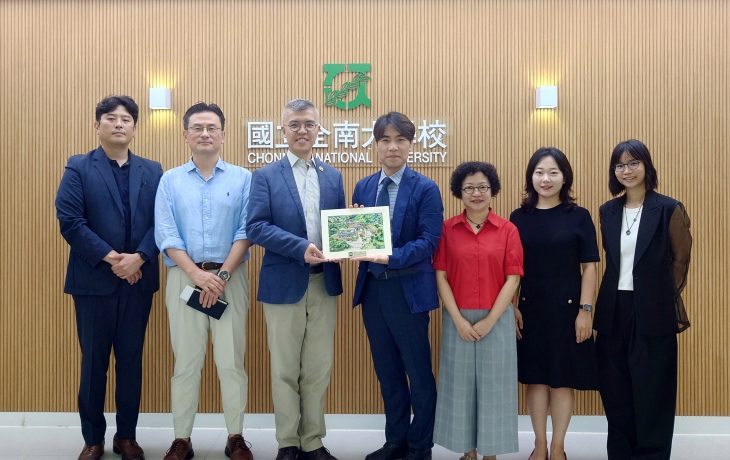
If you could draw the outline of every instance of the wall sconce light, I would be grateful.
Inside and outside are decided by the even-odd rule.
[[[153,110],[168,110],[172,108],[171,99],[171,93],[170,89],[161,87],[156,87],[152,88],[149,88],[149,108]]]
[[[558,104],[558,86],[541,86],[536,89],[536,100],[535,107],[538,109],[553,109],[557,108]]]

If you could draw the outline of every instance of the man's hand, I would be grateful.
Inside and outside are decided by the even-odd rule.
[[[118,257],[116,263],[112,264],[112,271],[120,278],[126,279],[140,270],[140,268],[144,262],[141,256],[137,253],[130,254],[128,253],[117,254]]]
[[[202,305],[207,308],[211,306],[224,291],[226,283],[215,273],[200,269],[196,269],[190,276],[196,286],[200,287],[202,289],[201,302]]]
[[[203,308],[209,308],[218,301],[219,296],[210,292],[203,291],[200,296],[199,300]]]
[[[370,256],[363,256],[353,257],[349,259],[356,262],[371,262],[386,265],[389,263],[389,255],[372,255]]]
[[[137,272],[129,276],[124,278],[124,280],[128,282],[131,286],[135,284],[142,278],[142,274],[141,270],[138,270]]]
[[[329,259],[326,259],[321,251],[311,242],[305,251],[304,256],[304,261],[310,265],[321,264],[319,263],[329,262]]]
[[[103,259],[103,261],[107,262],[108,264],[113,266],[114,265],[121,259],[121,255],[116,251],[115,250],[111,250]]]

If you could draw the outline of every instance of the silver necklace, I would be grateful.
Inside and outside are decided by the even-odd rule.
[[[624,206],[624,215],[627,227],[628,227],[625,233],[626,233],[627,236],[631,234],[631,231],[637,220],[640,214],[643,207],[643,202],[633,219],[630,225],[628,221],[626,206],[625,208]]]

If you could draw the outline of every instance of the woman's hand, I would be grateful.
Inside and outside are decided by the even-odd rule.
[[[518,308],[514,308],[514,312],[516,328],[516,336],[518,340],[522,338],[522,334],[521,331],[523,328],[523,320],[521,312]]]
[[[473,325],[474,330],[479,334],[479,340],[485,337],[490,332],[494,325],[494,322],[489,318],[489,314],[487,316]]]
[[[454,321],[455,326],[459,335],[462,340],[469,342],[476,342],[481,338],[478,332],[474,328],[472,324],[461,315],[460,318]]]
[[[581,309],[578,314],[575,322],[576,338],[576,342],[581,343],[588,339],[592,334],[592,318],[590,312]]]

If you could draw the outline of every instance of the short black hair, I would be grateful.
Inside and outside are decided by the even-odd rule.
[[[559,193],[559,198],[562,203],[573,204],[575,201],[571,190],[574,178],[572,168],[566,156],[560,149],[553,147],[541,147],[533,153],[528,163],[525,175],[525,187],[524,185],[525,196],[521,204],[524,209],[534,209],[537,204],[539,196],[533,184],[532,177],[539,162],[543,159],[548,156],[552,157],[555,161],[564,178],[564,182]]]
[[[379,117],[376,121],[373,128],[373,136],[376,142],[383,138],[385,129],[389,126],[392,126],[399,134],[412,142],[415,137],[416,128],[412,121],[405,115],[399,112],[395,112],[393,111]]]
[[[188,129],[189,121],[190,117],[196,113],[211,112],[218,116],[221,124],[221,130],[224,130],[225,126],[225,118],[223,113],[221,109],[217,104],[213,103],[210,104],[200,101],[188,108],[183,117],[183,125],[184,129]]]
[[[645,172],[645,177],[644,182],[646,191],[655,190],[658,186],[658,177],[657,172],[653,164],[648,147],[641,141],[634,139],[630,139],[618,143],[612,153],[609,166],[608,176],[608,185],[610,193],[615,196],[623,192],[625,188],[618,180],[615,173],[615,165],[618,164],[623,153],[627,153],[633,158],[640,161],[644,164]]]
[[[450,183],[450,188],[454,197],[462,199],[462,187],[463,183],[467,177],[480,172],[485,175],[490,185],[491,197],[497,196],[501,188],[500,180],[495,167],[490,163],[471,161],[462,163],[456,167],[451,176]]]
[[[132,117],[135,125],[136,125],[138,119],[139,109],[138,105],[131,97],[124,95],[111,95],[104,98],[96,104],[95,115],[96,121],[99,122],[104,114],[109,113],[115,110],[120,106],[124,107]]]

